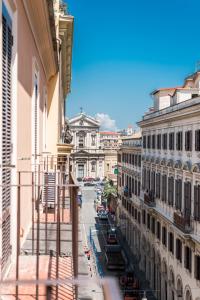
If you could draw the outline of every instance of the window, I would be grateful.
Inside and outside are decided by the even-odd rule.
[[[139,180],[138,182],[138,194],[136,195],[140,196],[140,185],[141,185]]]
[[[151,230],[154,235],[155,233],[155,219],[153,216],[151,220],[152,221],[151,224]]]
[[[146,136],[143,136],[143,147],[145,150],[147,145],[146,142]]]
[[[190,273],[192,270],[192,253],[191,249],[187,246],[185,246],[185,253],[184,258],[185,258],[184,262],[184,266]]]
[[[146,187],[148,190],[149,192],[150,188],[150,171],[148,168],[147,173],[147,174],[146,178],[147,176],[146,181]]]
[[[134,179],[132,177],[132,192],[134,195]]]
[[[181,132],[177,132],[176,137],[176,150],[178,151],[182,151],[182,147],[183,141],[182,143],[183,137],[182,139],[183,133]]]
[[[85,139],[83,135],[80,135],[79,138],[79,148],[84,148],[84,141]]]
[[[160,236],[161,234],[160,230],[161,230],[160,222],[157,222],[157,228],[156,235],[159,240],[160,240]]]
[[[138,222],[140,225],[141,221],[141,214],[142,213],[138,212]]]
[[[141,155],[138,156],[139,158],[138,166],[141,167]]]
[[[121,163],[121,154],[118,154],[118,162]]]
[[[137,179],[135,179],[135,190],[134,194],[137,195],[138,189],[137,183]]]
[[[150,149],[151,149],[151,136],[149,134],[147,137],[147,148]]]
[[[91,171],[94,172],[96,171],[96,162],[94,161],[92,162],[91,163]]]
[[[195,133],[195,151],[200,151],[200,130],[196,130]]]
[[[174,236],[172,232],[170,232],[169,235],[169,240],[168,247],[169,245],[169,250],[173,255],[174,253]]]
[[[184,214],[187,221],[190,222],[191,212],[191,183],[189,182],[184,182]]]
[[[145,226],[146,222],[146,211],[144,209],[142,212],[142,222]]]
[[[166,133],[162,135],[162,146],[163,150],[167,150],[167,133]]]
[[[195,256],[195,272],[194,270],[195,274],[194,274],[196,279],[199,280],[200,280],[200,256],[196,255]]]
[[[182,243],[180,239],[176,239],[176,259],[180,261],[181,263],[182,261]]]
[[[169,150],[174,150],[174,133],[170,133],[169,136]]]
[[[162,193],[161,197],[162,201],[166,202],[167,198],[167,175],[165,174],[163,175],[162,176]]]
[[[162,227],[162,242],[164,246],[167,246],[167,232],[166,227]]]
[[[155,149],[156,145],[156,135],[154,135],[156,134],[152,135],[152,149]]]
[[[173,177],[169,177],[168,180],[168,204],[171,206],[173,206],[174,200],[174,179]]]
[[[145,190],[146,188],[146,170],[147,169],[143,168],[142,173],[142,189]]]
[[[161,134],[158,134],[157,137],[157,149],[160,150],[161,148]]]
[[[96,142],[96,135],[92,135],[91,138],[91,145],[94,146],[95,146]]]
[[[181,211],[182,207],[182,181],[181,179],[177,179],[175,182],[175,205],[176,209]]]
[[[200,185],[195,185],[194,188],[194,218],[196,221],[200,221]]]
[[[150,216],[151,215],[147,214],[147,228],[150,229]]]
[[[132,165],[134,165],[135,157],[133,153],[132,158]]]
[[[192,151],[192,130],[188,130],[190,131],[186,131],[185,134],[185,150],[188,151]]]
[[[135,209],[135,215],[134,217],[137,221],[137,209]]]
[[[134,207],[132,205],[131,215],[134,217]]]
[[[156,197],[159,198],[160,198],[160,187],[161,175],[162,174],[158,173],[156,175]]]
[[[107,165],[107,173],[110,169],[110,166],[108,162]]]
[[[134,164],[136,167],[138,163],[138,155],[135,155],[135,159]]]
[[[153,194],[154,197],[155,195],[155,171],[152,171],[151,174],[151,190]]]

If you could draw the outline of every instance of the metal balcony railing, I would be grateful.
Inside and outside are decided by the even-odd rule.
[[[177,212],[174,212],[174,223],[179,229],[185,233],[191,233],[192,231],[193,230],[191,217],[187,217]]]
[[[20,160],[27,160],[30,162],[21,162],[30,166],[30,171],[24,170],[17,172],[17,183],[9,185],[0,185],[0,189],[4,188],[9,189],[16,199],[11,199],[11,204],[17,202],[14,218],[11,222],[16,225],[9,229],[14,242],[10,241],[11,247],[7,247],[11,254],[13,263],[9,265],[9,271],[2,276],[0,282],[0,296],[19,300],[23,300],[33,298],[37,300],[48,299],[55,300],[59,299],[74,300],[78,298],[79,293],[78,288],[89,286],[94,283],[99,288],[103,294],[105,300],[121,300],[121,293],[115,280],[111,278],[98,279],[98,278],[79,277],[79,267],[78,263],[79,259],[79,223],[77,195],[78,187],[71,173],[69,173],[69,160],[64,156],[53,156],[48,154],[35,157],[34,162],[29,158],[21,158]],[[13,166],[1,166],[1,168],[13,168]]]
[[[144,192],[144,203],[151,207],[155,207],[156,205],[155,198],[153,192],[151,193]]]

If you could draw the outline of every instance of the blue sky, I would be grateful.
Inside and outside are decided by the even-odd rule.
[[[189,1],[183,0],[126,0],[122,1],[116,0],[68,0],[68,10],[75,18],[73,56],[72,91],[67,101],[67,115],[70,117],[78,113],[81,106],[87,114],[93,115],[97,113],[108,114],[116,123],[117,128],[125,128],[129,124],[133,124],[139,120],[143,114],[152,104],[152,100],[149,94],[155,88],[181,85],[187,75],[194,72],[196,63],[200,60],[200,41],[199,22],[200,0],[194,0]]]

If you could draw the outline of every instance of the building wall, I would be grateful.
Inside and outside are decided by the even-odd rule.
[[[158,299],[172,299],[173,293],[176,300],[178,296],[179,284],[181,282],[183,299],[198,299],[200,283],[200,279],[196,279],[197,259],[200,255],[199,233],[200,227],[199,217],[194,216],[198,210],[199,198],[195,198],[195,186],[198,186],[200,178],[198,166],[200,149],[197,151],[196,147],[197,139],[195,131],[200,129],[199,115],[200,101],[198,98],[193,106],[194,100],[190,99],[188,103],[183,103],[180,109],[176,107],[170,108],[156,116],[156,113],[143,119],[141,123],[143,140],[142,159],[142,188],[140,196],[141,202],[141,215],[145,211],[146,216],[149,216],[149,224],[142,224],[139,233],[144,245],[140,249],[144,259],[140,261],[140,265],[151,282],[151,287],[154,288],[154,281],[152,273],[154,269],[161,274],[161,293]],[[156,139],[158,134],[161,134],[161,149],[158,149],[158,145],[152,146],[152,136],[156,135]],[[190,145],[192,149],[186,150],[186,132],[192,131]],[[178,151],[177,146],[178,139],[177,136],[178,132],[182,132],[182,149]],[[159,186],[153,178],[157,174],[161,174],[161,178],[166,175],[167,181],[158,180]],[[178,248],[176,240],[180,240],[181,245],[182,261],[177,256]],[[186,266],[186,249],[189,249],[191,257],[189,260],[191,267]],[[169,135],[174,132],[174,145],[170,150]],[[166,149],[163,149],[163,134],[167,134],[168,140]],[[176,180],[181,180],[182,184],[182,188],[177,193]],[[157,237],[158,228],[153,229],[154,224],[160,223],[160,238]],[[166,244],[164,245],[162,240],[164,235],[162,227],[166,227]],[[147,141],[151,135],[151,146],[145,145],[145,136]],[[186,190],[185,184],[191,185],[191,193]],[[177,204],[179,193],[181,206]],[[149,191],[153,192],[153,198],[150,197]],[[187,206],[192,210],[188,214]],[[174,182],[172,186],[170,183],[169,178]],[[160,258],[154,262],[154,257]],[[149,259],[149,252],[153,254]],[[157,192],[160,188],[160,194]]]
[[[34,74],[37,74],[38,78],[38,147],[38,154],[43,151],[43,118],[45,90],[47,86],[47,82],[42,64],[30,25],[22,1],[17,1],[18,29],[17,33],[18,45],[17,55],[18,57],[18,72],[17,76],[18,80],[17,123],[17,158],[31,158],[27,161],[17,161],[18,171],[22,170],[27,171],[34,170],[30,163],[34,163],[33,156],[33,123],[34,81]],[[32,208],[32,193],[31,188],[23,188],[21,196],[21,207],[23,207],[21,214],[21,224],[23,237],[26,236],[28,230],[31,224]],[[23,174],[21,180],[25,183],[31,183],[31,174]],[[23,214],[25,210],[27,214]]]

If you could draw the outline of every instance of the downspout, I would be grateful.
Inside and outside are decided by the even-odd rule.
[[[61,77],[62,79],[61,74],[62,76],[61,71],[61,50],[62,40],[60,38],[56,38],[56,40],[57,40],[59,44],[58,53],[58,65],[59,79],[59,83],[58,100],[58,141],[56,142],[60,143],[61,133],[62,129],[61,126],[62,120],[60,120],[61,115],[60,112],[60,106],[59,106],[61,98],[61,83],[62,85]]]

